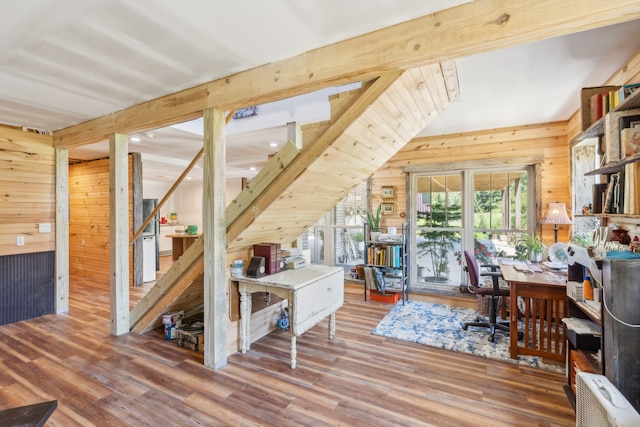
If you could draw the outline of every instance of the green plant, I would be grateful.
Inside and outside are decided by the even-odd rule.
[[[524,259],[535,260],[539,254],[543,254],[547,247],[545,243],[543,243],[540,237],[536,235],[533,232],[529,234],[526,233],[521,235],[516,244],[516,252],[518,259]]]
[[[361,217],[369,224],[370,230],[370,231],[377,232],[379,231],[380,225],[381,205],[379,205],[376,211],[375,215],[370,212],[366,212],[366,217]]]
[[[356,242],[363,242],[364,240],[364,234],[362,231],[359,231],[355,232],[349,233],[353,241]]]
[[[576,243],[584,247],[588,247],[593,245],[593,232],[591,231],[587,232],[585,231],[581,231],[575,233],[571,240],[571,242]]]

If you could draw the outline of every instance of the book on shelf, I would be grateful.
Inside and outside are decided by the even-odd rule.
[[[640,215],[640,162],[635,162],[633,163],[629,163],[625,165],[624,184],[624,213],[631,215]]]
[[[640,83],[636,83],[632,84],[624,85],[617,91],[618,93],[618,97],[620,102],[623,102],[637,90],[640,89]]]
[[[370,264],[388,267],[402,267],[401,250],[400,246],[396,245],[394,246],[381,247],[371,246],[368,249],[367,258]]]
[[[618,183],[619,179],[619,174],[617,173],[610,176],[605,195],[605,199],[603,207],[603,213],[618,213],[618,205],[616,205],[616,191],[619,191],[619,187]]]
[[[621,86],[604,86],[600,87],[593,87],[583,88],[581,91],[581,123],[583,132],[601,118],[609,108],[608,103],[608,95],[610,91],[618,90]],[[606,103],[604,102],[605,98],[606,94]]]

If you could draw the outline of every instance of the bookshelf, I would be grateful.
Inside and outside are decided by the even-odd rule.
[[[607,217],[617,215],[622,219],[633,219],[640,218],[640,192],[637,187],[640,186],[640,152],[629,155],[625,155],[621,142],[621,132],[634,121],[640,121],[640,91],[636,84],[634,92],[629,94],[617,105],[593,123],[594,115],[590,109],[594,108],[593,97],[597,98],[600,94],[609,96],[620,91],[620,87],[607,86],[599,88],[587,88],[582,91],[582,115],[583,127],[589,125],[584,131],[571,140],[571,145],[575,146],[582,141],[592,138],[598,138],[598,144],[606,160],[601,167],[585,172],[583,176],[593,176],[602,175],[606,177],[607,187],[601,212],[593,213],[598,216]],[[621,88],[633,87],[634,85],[628,85]],[[596,206],[596,200],[592,205]],[[599,195],[594,194],[594,198]]]
[[[408,248],[407,244],[408,236],[408,224],[404,223],[401,228],[401,234],[390,237],[384,238],[385,234],[382,234],[374,240],[371,236],[369,224],[365,223],[364,226],[365,246],[364,261],[365,268],[370,268],[378,270],[382,273],[383,280],[386,284],[382,293],[400,293],[404,305],[408,297]],[[364,290],[364,299],[367,300],[367,290],[373,290],[377,287],[369,284],[365,279]]]

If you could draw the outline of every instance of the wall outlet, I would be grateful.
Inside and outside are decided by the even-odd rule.
[[[40,223],[39,226],[39,233],[47,233],[51,232],[51,224],[49,223]]]
[[[25,244],[25,237],[23,236],[17,236],[16,243],[17,246],[24,246]]]

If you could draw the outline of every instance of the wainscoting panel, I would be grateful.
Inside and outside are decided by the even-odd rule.
[[[0,256],[0,326],[53,313],[54,309],[54,271],[55,251],[49,251],[14,255]]]

